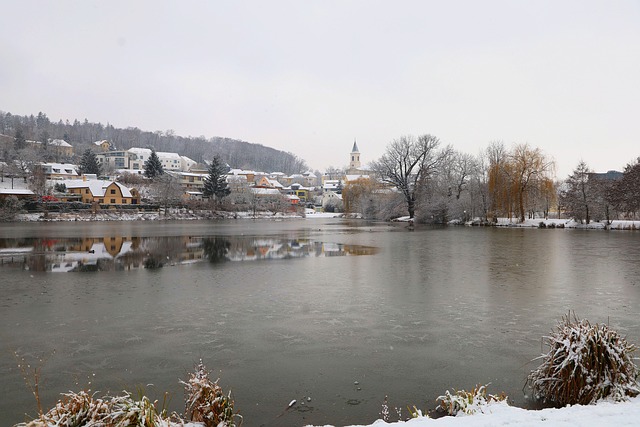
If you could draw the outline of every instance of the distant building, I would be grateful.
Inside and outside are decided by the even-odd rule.
[[[612,170],[611,170],[604,173],[589,173],[588,176],[589,179],[604,180],[609,181],[613,181],[621,179],[623,177],[623,173],[618,171]]]
[[[39,165],[42,169],[45,175],[46,179],[76,179],[79,175],[78,170],[78,166],[73,164],[63,163],[43,163]]]
[[[350,154],[349,167],[347,171],[347,175],[348,174],[354,175],[359,173],[361,168],[360,153],[356,140],[355,140]]]
[[[98,150],[104,152],[108,152],[111,148],[111,144],[106,140],[100,140],[102,141],[97,141],[93,142],[94,147]]]

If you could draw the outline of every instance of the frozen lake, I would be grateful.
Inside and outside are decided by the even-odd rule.
[[[10,425],[36,414],[36,405],[23,380],[14,351],[36,366],[41,356],[43,407],[50,408],[61,392],[89,388],[102,394],[144,386],[146,392],[162,401],[163,391],[171,392],[170,410],[183,411],[183,394],[177,379],[183,379],[201,357],[226,391],[231,389],[246,426],[301,426],[307,424],[369,423],[378,418],[382,401],[387,394],[391,406],[433,408],[436,397],[451,388],[471,388],[477,383],[491,383],[490,392],[506,391],[516,404],[524,405],[523,384],[541,350],[541,339],[569,309],[592,322],[606,322],[640,345],[640,236],[638,232],[478,228],[458,227],[406,230],[402,225],[319,219],[276,222],[260,221],[0,224],[0,372],[1,376],[0,425]],[[299,403],[282,413],[293,398]]]

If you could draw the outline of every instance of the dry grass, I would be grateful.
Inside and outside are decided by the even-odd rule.
[[[72,392],[64,394],[54,407],[44,414],[39,408],[39,417],[27,423],[17,424],[15,427],[126,427],[173,427],[182,426],[187,423],[177,414],[168,415],[165,409],[158,410],[158,401],[152,401],[139,389],[140,398],[135,399],[126,390],[121,396],[97,398],[90,391]],[[190,421],[202,422],[206,427],[235,427],[235,419],[243,419],[233,411],[233,402],[230,393],[225,396],[217,382],[211,382],[208,377],[209,373],[200,361],[187,382],[182,382],[187,392],[187,415]],[[28,383],[39,405],[39,394],[37,386]],[[37,369],[34,375],[36,379],[40,376]]]
[[[503,393],[496,395],[487,394],[487,385],[476,385],[471,391],[459,390],[454,390],[454,393],[451,393],[447,390],[443,396],[439,396],[435,401],[440,401],[439,408],[444,411],[447,415],[454,416],[460,412],[471,415],[477,412],[483,412],[483,407],[492,402],[498,402],[507,401],[508,397]]]
[[[623,400],[640,394],[640,389],[637,382],[638,370],[633,361],[632,353],[638,348],[604,324],[591,325],[587,320],[580,320],[574,315],[564,316],[550,336],[546,338],[546,343],[549,347],[549,351],[541,357],[544,362],[529,374],[527,382],[532,389],[536,399],[563,406],[569,404],[590,404],[602,399]]]
[[[202,422],[207,427],[216,427],[221,426],[232,427],[236,426],[235,419],[238,418],[242,423],[242,417],[238,414],[234,413],[234,403],[230,391],[226,396],[216,381],[212,382],[209,377],[210,373],[201,362],[195,368],[195,372],[190,374],[189,378],[186,382],[182,381],[185,387],[186,399],[185,417],[191,421]]]

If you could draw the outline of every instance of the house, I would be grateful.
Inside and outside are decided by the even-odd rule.
[[[17,188],[13,189],[9,188],[0,188],[0,202],[10,197],[15,197],[19,199],[31,199],[35,197],[33,191],[26,188]]]
[[[103,171],[111,169],[130,169],[131,160],[131,156],[129,152],[120,150],[122,151],[108,151],[96,154],[96,159],[100,166]]]
[[[45,149],[52,154],[53,154],[56,160],[62,157],[68,158],[73,156],[73,146],[61,139],[49,139],[47,143],[44,145],[41,141],[37,141],[27,140],[26,143],[30,145],[36,149]]]
[[[275,188],[279,190],[281,190],[284,188],[281,183],[276,180],[268,178],[267,176],[263,176],[257,180],[255,186],[255,187],[268,188]]]
[[[204,182],[208,175],[206,174],[198,173],[184,172],[168,171],[167,173],[174,177],[182,188],[188,191],[193,191],[200,192],[204,187]]]
[[[182,171],[186,172],[197,165],[197,162],[185,156],[182,156],[177,153],[169,152],[155,152],[162,166],[165,171]],[[129,165],[127,168],[135,170],[143,170],[145,162],[150,158],[152,150],[151,149],[134,147],[127,150],[129,157]]]
[[[76,165],[65,163],[43,163],[39,165],[42,169],[45,175],[46,179],[50,179],[54,180],[59,179],[76,179],[79,175],[78,170],[78,166]]]
[[[283,193],[289,195],[294,195],[301,201],[305,203],[310,199],[310,194],[313,188],[304,187],[298,183],[294,183],[289,187],[283,189]]]
[[[100,151],[105,152],[109,151],[111,147],[110,143],[106,140],[100,140],[102,141],[97,141],[93,142],[94,148]]]
[[[330,190],[324,192],[322,196],[322,206],[325,211],[330,211],[332,212],[336,210],[341,210],[343,206],[342,195]]]
[[[96,202],[105,205],[136,205],[140,203],[140,195],[135,188],[130,189],[122,184],[114,181],[107,181],[88,179],[70,180],[65,181],[67,192],[71,194],[80,195],[82,203],[92,203]]]

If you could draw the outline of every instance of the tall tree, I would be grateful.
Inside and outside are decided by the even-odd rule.
[[[26,148],[26,139],[22,130],[22,129],[18,128],[15,133],[14,140],[14,146],[16,151],[19,151],[25,148]]]
[[[636,213],[640,212],[640,158],[638,158],[635,163],[630,163],[626,165],[621,179],[615,182],[612,189],[612,200],[615,207],[619,212],[624,213],[631,218],[635,218]]]
[[[144,175],[148,178],[152,179],[162,175],[164,172],[161,162],[156,153],[153,149],[150,156],[145,162],[144,165]]]
[[[93,174],[100,175],[101,171],[101,168],[97,160],[95,153],[90,149],[86,149],[83,154],[80,163],[79,167],[79,171],[82,175],[87,174]]]
[[[427,180],[446,156],[450,149],[448,148],[442,151],[437,151],[440,144],[439,138],[428,134],[416,137],[411,135],[401,137],[391,142],[387,147],[386,151],[381,158],[373,163],[373,170],[383,181],[396,187],[404,196],[410,219],[415,217],[416,198],[418,187],[425,184]]]
[[[585,220],[587,225],[591,222],[592,206],[594,195],[594,189],[589,177],[592,172],[584,161],[581,160],[570,176],[566,179],[563,187],[560,192],[561,204],[566,209],[568,214],[572,216],[578,221]]]
[[[548,179],[554,168],[554,162],[546,157],[539,148],[532,148],[527,144],[518,144],[513,149],[510,155],[511,170],[509,172],[511,180],[517,199],[517,205],[520,221],[524,223],[525,217],[525,202],[529,194],[539,188],[538,186],[543,180]]]
[[[226,180],[227,167],[222,162],[219,156],[215,156],[208,168],[208,175],[205,180],[203,194],[206,197],[215,197],[217,201],[219,201],[230,194],[230,189]]]

